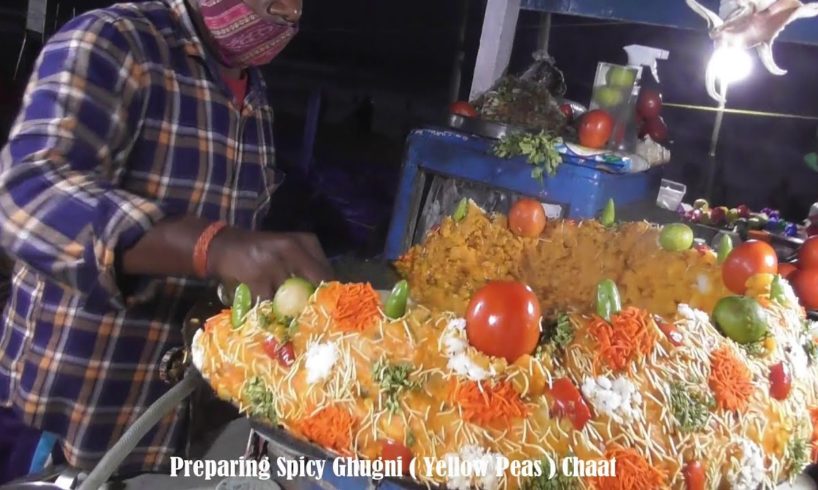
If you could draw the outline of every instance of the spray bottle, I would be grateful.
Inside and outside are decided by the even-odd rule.
[[[639,73],[634,84],[630,102],[630,107],[635,107],[641,89],[644,82],[658,86],[659,82],[659,78],[657,60],[666,60],[670,57],[668,51],[652,47],[640,45],[630,45],[623,48],[626,52],[628,56],[628,65],[638,69]],[[626,129],[625,141],[630,143],[628,150],[632,150],[636,145],[639,128],[638,129],[635,114],[629,114],[630,119]],[[654,80],[652,83],[642,77],[643,67],[648,67]]]

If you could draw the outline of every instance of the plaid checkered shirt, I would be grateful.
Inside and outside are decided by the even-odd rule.
[[[213,57],[205,51],[183,0],[153,1],[119,5],[77,16],[47,43],[39,58],[10,138],[0,157],[0,246],[15,262],[10,299],[4,311],[0,347],[0,405],[13,408],[29,426],[57,434],[70,465],[90,469],[148,407],[168,389],[159,378],[158,367],[165,351],[182,344],[181,327],[184,316],[206,285],[191,278],[125,278],[117,269],[122,252],[137,242],[151,226],[166,217],[194,215],[248,229],[255,228],[267,210],[275,184],[272,115],[261,74],[251,69],[249,90],[243,106],[236,105]],[[184,408],[178,408],[145,437],[127,459],[122,471],[163,471],[182,439]]]

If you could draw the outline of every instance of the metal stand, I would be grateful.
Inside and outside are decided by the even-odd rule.
[[[727,96],[729,84],[723,82],[723,98],[719,105],[715,120],[714,126],[711,138],[710,148],[708,154],[708,158],[709,162],[707,179],[705,191],[705,198],[709,201],[714,200],[714,194],[715,180],[719,165],[716,156],[719,138],[725,112]]]

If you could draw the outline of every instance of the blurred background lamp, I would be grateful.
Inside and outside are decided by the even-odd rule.
[[[722,46],[717,48],[711,58],[709,63],[708,70],[714,70],[717,78],[722,84],[730,84],[744,79],[751,73],[753,64],[752,59],[747,50],[739,48]]]

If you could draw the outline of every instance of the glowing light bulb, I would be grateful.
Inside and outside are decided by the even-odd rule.
[[[716,49],[709,62],[708,70],[712,69],[718,79],[725,84],[730,84],[744,79],[751,73],[753,65],[752,59],[746,50],[734,47],[723,46]]]

